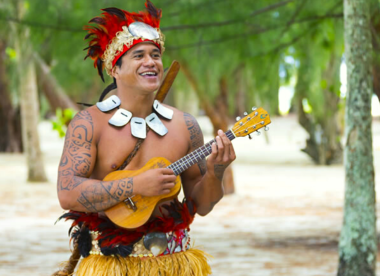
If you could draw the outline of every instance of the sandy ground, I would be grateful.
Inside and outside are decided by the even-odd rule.
[[[191,234],[196,244],[215,257],[211,261],[214,275],[245,276],[249,275],[262,276],[300,275],[309,276],[323,276],[336,275],[338,261],[337,248],[338,238],[343,216],[344,182],[344,170],[341,165],[327,166],[316,166],[299,150],[304,146],[306,134],[296,122],[294,116],[274,119],[267,137],[270,143],[266,142],[265,135],[253,136],[252,141],[245,138],[238,138],[234,143],[238,158],[233,166],[237,192],[231,196],[227,196],[217,205],[212,213],[205,217],[197,217],[192,227]],[[25,158],[21,155],[0,154],[0,276],[21,275],[35,276],[50,275],[61,261],[67,260],[70,254],[67,233],[70,223],[60,222],[54,226],[56,220],[62,213],[57,200],[55,184],[59,159],[64,141],[51,131],[49,122],[42,122],[39,127],[49,184],[26,184],[26,175]],[[380,167],[380,121],[373,121],[375,169]],[[201,126],[205,133],[206,141],[211,140],[209,122],[204,118],[199,118]],[[379,185],[380,179],[377,174],[375,182]]]

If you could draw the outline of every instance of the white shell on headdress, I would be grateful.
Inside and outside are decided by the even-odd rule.
[[[158,113],[165,118],[170,120],[171,119],[172,119],[174,111],[164,106],[157,100],[155,100],[153,106],[153,107],[157,112]]]
[[[113,95],[111,96],[105,100],[101,102],[97,102],[96,104],[100,111],[101,110],[103,112],[107,112],[121,105],[121,100],[115,95]]]
[[[145,139],[146,137],[146,123],[144,119],[136,117],[133,117],[131,120],[131,131],[133,136],[137,138]]]
[[[163,136],[168,133],[168,130],[155,113],[151,113],[150,115],[145,118],[145,120],[148,125],[153,131],[162,136]]]
[[[129,32],[134,36],[137,37],[141,37],[146,39],[153,40],[159,39],[159,35],[156,29],[155,29],[151,26],[142,22],[132,22],[128,27]]]
[[[126,125],[131,119],[132,118],[132,114],[130,111],[120,108],[115,113],[111,118],[109,121],[109,124],[119,127]]]

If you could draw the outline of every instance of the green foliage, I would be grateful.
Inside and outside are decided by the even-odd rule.
[[[76,111],[75,111],[72,109],[66,109],[62,111],[59,107],[56,112],[56,118],[55,120],[51,120],[52,124],[53,130],[56,130],[61,138],[65,136],[66,131],[66,127],[69,123],[74,117],[76,115]]]
[[[166,37],[166,51],[164,55],[164,66],[168,67],[173,59],[187,64],[195,76],[203,95],[212,101],[219,92],[219,80],[226,77],[228,81],[229,97],[232,102],[230,112],[234,112],[235,106],[233,101],[237,91],[243,87],[246,92],[246,107],[261,104],[276,113],[278,87],[282,84],[288,84],[298,71],[297,65],[305,58],[310,58],[303,52],[309,48],[298,47],[305,41],[312,41],[317,44],[313,49],[316,61],[315,67],[322,65],[324,58],[334,47],[334,41],[337,37],[334,21],[341,19],[317,19],[327,14],[341,12],[342,1],[311,1],[295,0],[290,2],[269,0],[262,1],[240,0],[191,0],[155,0],[154,4],[163,9],[161,28]],[[87,46],[88,41],[82,41],[86,33],[82,28],[92,18],[101,14],[100,9],[113,6],[132,11],[143,10],[143,1],[102,0],[96,1],[76,0],[66,1],[44,0],[18,1],[28,6],[23,25],[32,31],[30,44],[52,68],[52,72],[68,94],[76,100],[92,103],[96,101],[101,91],[112,80],[106,77],[106,84],[102,83],[90,59],[83,61],[86,52],[81,50]],[[0,21],[7,17],[18,18],[14,5],[8,4],[6,13],[0,1]],[[189,92],[191,88],[181,73],[174,85],[177,91]],[[317,92],[317,84],[311,84],[309,101],[312,106],[319,103],[318,94],[311,91],[313,86]],[[240,88],[235,83],[237,71],[242,71]],[[286,62],[290,56],[294,59],[293,63]]]

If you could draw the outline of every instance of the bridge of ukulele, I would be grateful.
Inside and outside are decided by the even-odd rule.
[[[132,199],[133,195],[132,197],[128,197],[128,198],[124,200],[124,203],[131,209],[135,212],[137,211],[137,207],[133,201]]]

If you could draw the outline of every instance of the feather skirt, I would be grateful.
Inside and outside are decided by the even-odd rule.
[[[81,259],[80,263],[74,275],[77,276],[206,276],[211,274],[211,269],[207,261],[211,256],[199,249],[195,248],[192,248],[186,251],[162,256],[154,258],[126,257],[127,258],[109,256],[95,255],[91,255],[85,258]]]

